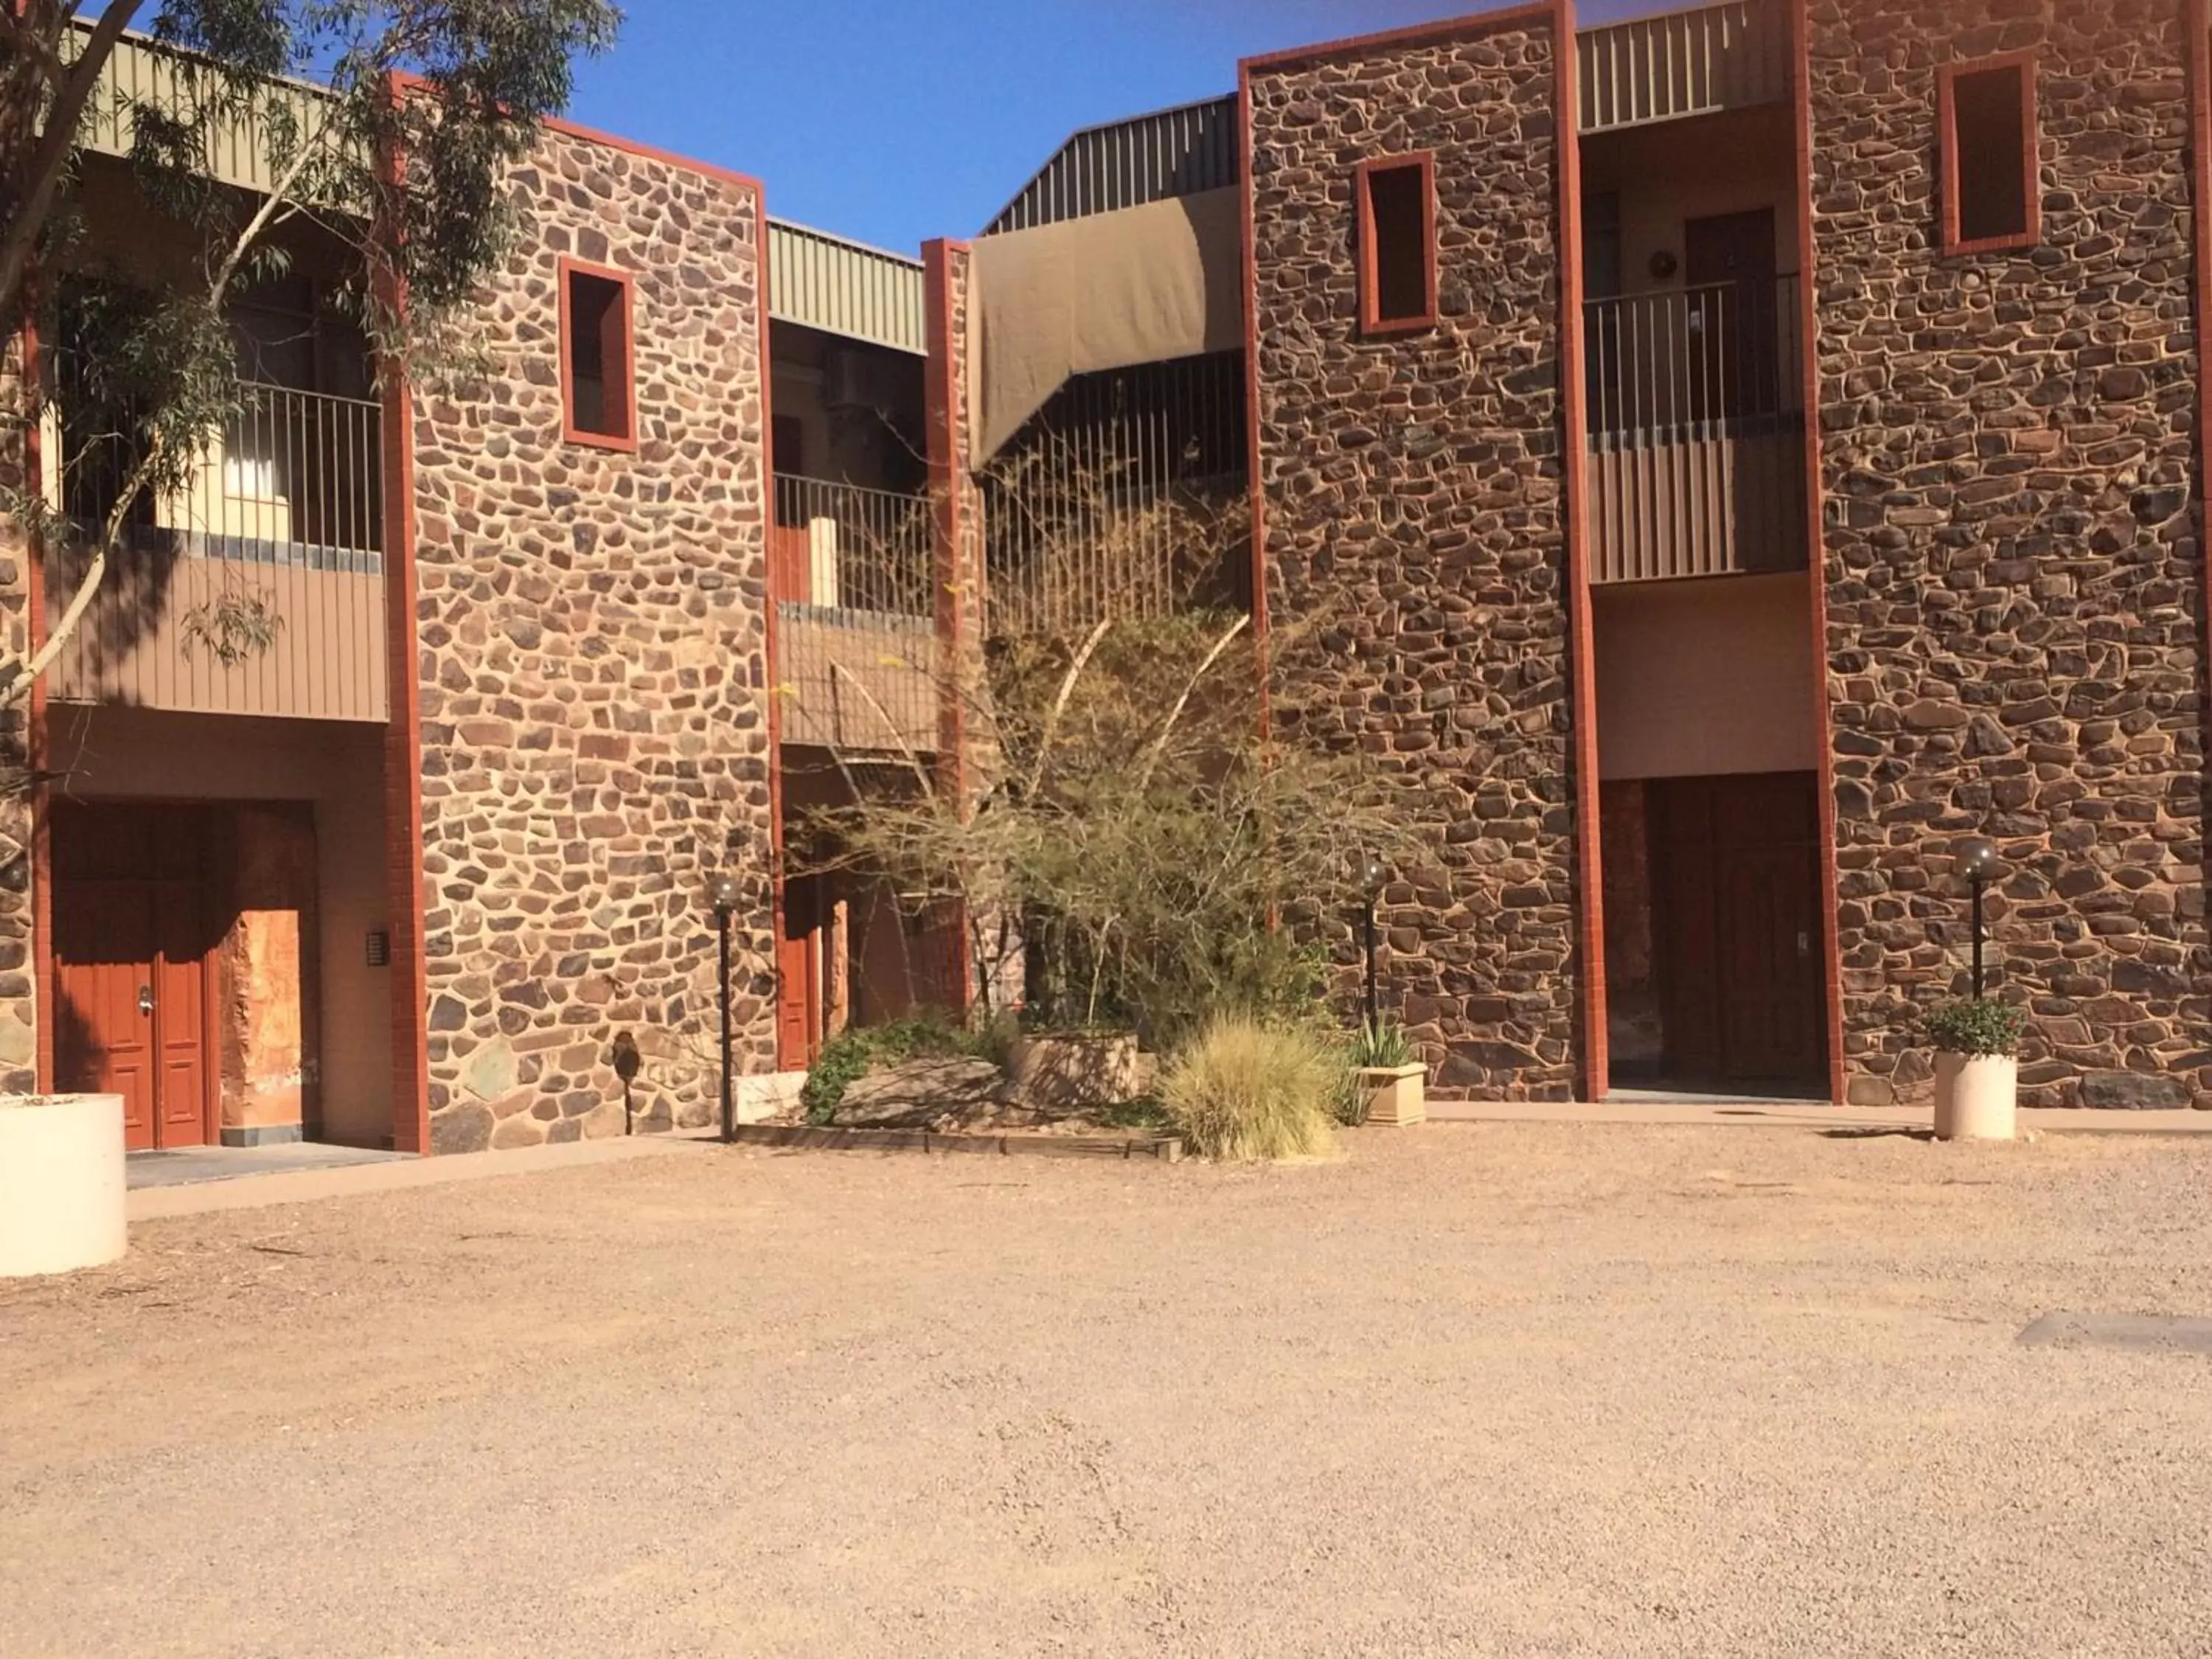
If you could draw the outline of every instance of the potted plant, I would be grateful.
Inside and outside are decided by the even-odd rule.
[[[1928,1016],[1927,1030],[1938,1052],[1934,1127],[1938,1139],[2013,1139],[2016,1136],[2017,1051],[2027,1022],[2021,1009],[1984,996],[1948,1004]]]
[[[1402,1027],[1388,1022],[1364,1023],[1352,1044],[1352,1064],[1356,1091],[1364,1104],[1362,1121],[1376,1124],[1403,1127],[1424,1122],[1425,1066],[1419,1058],[1413,1042]]]
[[[0,1096],[0,1277],[20,1277],[65,1272],[117,1260],[126,1249],[125,1110],[122,1097],[113,1095]]]

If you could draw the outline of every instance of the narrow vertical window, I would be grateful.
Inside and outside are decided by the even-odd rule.
[[[631,283],[620,273],[563,261],[561,269],[561,348],[568,441],[625,451],[635,447]]]
[[[2040,236],[2036,98],[2033,54],[2018,54],[1946,67],[1939,75],[1939,115],[1942,150],[1943,240],[1946,252],[1963,254],[2032,246]]]
[[[1363,163],[1358,172],[1356,185],[1360,268],[1361,328],[1367,334],[1389,334],[1432,325],[1437,319],[1436,215],[1432,156],[1419,155]]]

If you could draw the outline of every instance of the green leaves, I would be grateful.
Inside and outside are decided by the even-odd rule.
[[[2016,1006],[1985,998],[1979,1000],[1965,1000],[1940,1007],[1926,1016],[1925,1026],[1930,1040],[1939,1050],[1975,1057],[2002,1056],[2015,1054],[2027,1027],[2027,1012]]]

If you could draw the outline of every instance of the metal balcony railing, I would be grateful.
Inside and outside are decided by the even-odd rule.
[[[371,402],[269,385],[245,384],[222,432],[195,460],[182,486],[137,497],[100,592],[56,666],[52,693],[61,701],[118,702],[192,711],[381,720],[386,714],[381,406]],[[76,532],[46,551],[49,622],[59,620],[135,464],[131,439],[72,412],[72,368],[64,361],[46,415],[47,494]]]
[[[928,497],[782,474],[774,479],[775,509],[770,533],[770,587],[776,610],[785,741],[851,751],[923,753],[936,748],[940,690],[936,645],[933,524]]]
[[[1804,382],[1799,346],[1799,283],[1789,275],[1769,283],[1713,284],[1588,302],[1584,317],[1592,470],[1590,532],[1593,580],[1607,582],[1793,569],[1805,565]]]

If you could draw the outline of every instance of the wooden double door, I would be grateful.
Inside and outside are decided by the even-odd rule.
[[[1787,774],[1658,780],[1648,785],[1655,945],[1668,1079],[1675,1083],[1812,1083],[1825,1080],[1827,1070],[1826,1008],[1819,913],[1818,785],[1814,774]]]
[[[201,1146],[216,1135],[212,989],[218,940],[208,887],[210,822],[206,809],[161,805],[64,804],[52,812],[57,1085],[63,1091],[112,1093],[123,1098],[127,1145],[132,1151]]]

